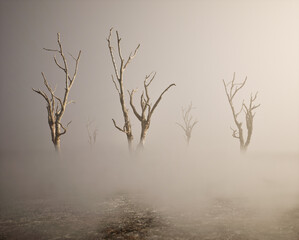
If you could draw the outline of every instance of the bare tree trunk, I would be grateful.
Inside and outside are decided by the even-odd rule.
[[[233,79],[231,82],[227,83],[223,80],[223,82],[226,94],[232,111],[234,122],[237,128],[237,129],[230,128],[233,130],[232,136],[235,138],[239,139],[240,145],[240,149],[241,153],[245,153],[250,143],[251,138],[253,130],[253,119],[255,115],[252,111],[260,106],[260,104],[256,105],[253,104],[257,97],[258,92],[253,96],[251,93],[250,101],[248,105],[245,104],[243,99],[241,108],[239,112],[236,112],[234,107],[233,104],[233,99],[237,93],[245,84],[247,80],[247,76],[244,81],[240,83],[235,83],[235,74],[234,72]],[[244,138],[242,125],[243,123],[238,120],[238,115],[245,111],[246,119],[247,137],[245,142]]]
[[[245,148],[244,143],[244,138],[243,133],[242,124],[238,124],[240,125],[237,125],[238,129],[239,140],[240,144],[240,151],[245,152],[247,151],[247,148]]]
[[[54,143],[54,145],[56,152],[60,153],[59,152],[61,151],[60,146],[60,139],[57,139]]]
[[[134,152],[133,151],[133,135],[127,135],[128,148],[130,153]]]
[[[140,44],[136,47],[135,51],[129,55],[128,59],[125,61],[122,55],[120,41],[121,43],[121,38],[120,38],[118,33],[116,30],[117,42],[117,48],[118,54],[120,61],[120,67],[118,68],[115,60],[114,53],[114,49],[111,44],[111,37],[112,31],[113,29],[111,27],[107,41],[110,54],[114,70],[114,73],[117,81],[115,81],[113,75],[112,76],[112,80],[116,89],[118,93],[124,120],[124,125],[122,128],[117,125],[114,119],[112,119],[115,128],[122,132],[126,134],[127,138],[128,146],[130,152],[132,152],[133,151],[132,146],[133,137],[129,115],[125,104],[124,87],[124,82],[123,80],[124,72],[126,68],[131,61],[135,56],[140,46]]]
[[[240,143],[240,152],[243,154],[247,152],[247,147],[249,146],[241,145]]]
[[[140,141],[138,147],[139,149],[143,149],[144,147],[146,135],[148,130],[150,126],[152,116],[154,111],[158,105],[162,98],[165,93],[173,86],[175,86],[175,83],[171,84],[161,93],[159,97],[156,101],[153,106],[151,105],[150,100],[148,89],[149,85],[151,84],[155,77],[156,73],[152,74],[152,73],[145,77],[144,84],[144,91],[146,92],[142,93],[142,94],[140,98],[141,111],[140,115],[137,111],[133,103],[133,96],[136,91],[135,89],[130,92],[131,91],[128,91],[130,98],[130,105],[136,118],[140,121],[141,125],[141,130]]]
[[[144,123],[142,124],[141,125],[141,132],[140,139],[138,147],[139,149],[143,149],[145,144],[145,140],[149,127],[150,126],[145,123]]]
[[[70,54],[75,62],[75,68],[73,74],[70,74],[67,62],[60,39],[60,35],[61,34],[57,33],[57,42],[60,49],[48,49],[44,48],[44,50],[51,52],[55,52],[59,54],[63,63],[59,63],[55,55],[54,56],[54,61],[58,68],[62,70],[65,76],[64,82],[65,82],[64,92],[64,96],[62,98],[57,96],[55,92],[56,89],[52,89],[48,82],[44,73],[41,73],[44,81],[44,84],[47,89],[49,93],[47,94],[43,91],[39,89],[32,89],[33,91],[42,96],[45,100],[47,104],[46,108],[48,116],[48,123],[50,128],[52,141],[57,152],[61,151],[60,150],[60,137],[66,133],[69,125],[71,121],[65,126],[63,125],[61,121],[66,109],[67,105],[74,102],[68,100],[69,93],[77,75],[78,66],[81,54],[80,50],[76,58]],[[63,131],[60,131],[62,127]]]

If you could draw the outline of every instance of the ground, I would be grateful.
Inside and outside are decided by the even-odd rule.
[[[213,199],[205,207],[196,209],[192,211],[165,205],[153,204],[149,201],[144,199],[144,195],[140,193],[116,193],[104,198],[95,197],[83,200],[79,198],[43,198],[15,200],[5,200],[1,201],[0,224],[0,239],[37,240],[50,239],[48,240],[77,239],[93,240],[100,239],[192,239],[215,240],[299,240],[299,201],[297,206],[263,217],[259,210],[243,204],[240,199]]]

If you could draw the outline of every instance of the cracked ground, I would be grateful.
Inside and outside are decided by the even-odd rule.
[[[173,208],[172,206],[152,204],[144,198],[144,194],[118,193],[102,199],[95,198],[83,201],[75,198],[71,199],[42,199],[1,202],[0,229],[0,239],[38,240],[49,239],[55,240],[70,239],[84,239],[88,240],[105,239],[191,239],[214,240],[299,240],[299,205],[289,210],[273,214],[269,217],[261,217],[261,213],[255,209],[245,205],[235,199],[215,199],[211,201],[204,207],[193,211]]]

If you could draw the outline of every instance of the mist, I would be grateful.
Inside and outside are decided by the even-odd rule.
[[[149,150],[132,156],[125,149],[116,151],[111,147],[104,149],[99,149],[94,152],[85,151],[65,153],[59,157],[54,153],[21,154],[22,156],[11,155],[4,157],[1,163],[1,178],[3,198],[13,195],[20,198],[24,196],[34,196],[39,197],[60,195],[64,197],[71,195],[77,196],[83,200],[89,196],[100,196],[104,197],[115,192],[143,192],[156,201],[161,203],[188,206],[192,209],[202,201],[217,198],[233,198],[240,199],[247,204],[251,203],[257,207],[273,207],[273,211],[280,207],[292,208],[298,195],[298,155],[258,155],[250,154],[243,156],[238,154],[216,153],[195,153],[179,150],[174,153],[169,151]]]
[[[299,2],[295,0],[278,1],[190,0],[140,1],[92,1],[67,0],[37,1],[2,0],[0,4],[0,60],[0,238],[7,239],[221,239],[297,240],[299,236],[299,105]],[[76,102],[67,106],[61,125],[68,126],[66,134],[61,136],[61,153],[55,152],[50,135],[46,103],[32,88],[44,90],[42,72],[59,97],[63,96],[66,78],[53,59],[56,52],[43,49],[57,49],[58,32],[72,73],[75,65],[72,57],[82,51],[77,76],[68,99]],[[124,72],[125,102],[128,109],[133,136],[132,151],[128,151],[127,140],[122,128],[124,121],[118,90],[110,77],[115,72],[107,40],[112,27],[111,41],[116,59],[116,66],[121,66],[117,54],[117,30],[121,39],[121,52],[126,60],[140,43],[137,53]],[[260,106],[255,109],[251,140],[245,155],[240,153],[240,142],[234,130],[236,126],[223,83],[231,83],[234,76],[237,84],[247,81],[233,100],[235,109],[241,109],[239,117],[246,138],[246,113],[242,104],[248,104],[251,96],[258,92],[255,104]],[[143,150],[138,148],[141,125],[130,106],[127,92],[137,88],[133,101],[138,111],[145,77],[154,72],[155,78],[148,89],[152,105],[169,84],[176,84],[164,94],[152,117]],[[188,144],[178,123],[182,123],[182,109],[192,103],[192,120],[197,121]],[[90,136],[96,132],[96,138],[92,142]]]
[[[274,226],[280,226],[277,222],[287,214],[294,211],[298,208],[299,185],[298,166],[298,155],[274,155],[250,154],[246,155],[208,152],[204,153],[192,148],[186,149],[179,149],[174,152],[169,149],[146,150],[142,153],[131,155],[126,148],[115,150],[113,146],[107,147],[91,152],[87,149],[78,151],[66,152],[59,157],[55,154],[42,152],[34,154],[11,155],[4,157],[1,163],[1,197],[2,207],[9,206],[12,202],[18,205],[34,199],[53,199],[63,206],[71,203],[76,203],[76,209],[96,204],[103,204],[121,196],[138,196],[145,206],[153,208],[160,213],[162,217],[174,216],[173,224],[182,224],[188,222],[190,227],[197,220],[210,221],[206,210],[223,208],[227,211],[235,211],[235,213],[225,212],[226,224],[235,231],[251,231],[255,232],[253,236],[262,237],[260,230],[264,234],[271,230],[273,239],[279,239],[285,232],[281,230],[279,235],[270,229]],[[238,220],[238,211],[247,211],[243,219]],[[296,232],[287,235],[287,239],[296,239]],[[213,217],[213,221],[223,221],[220,216]],[[250,234],[242,232],[250,239]],[[298,220],[293,219],[293,225]],[[247,226],[242,230],[242,224]],[[204,235],[205,230],[201,228]]]

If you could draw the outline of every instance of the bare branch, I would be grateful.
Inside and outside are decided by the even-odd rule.
[[[61,66],[58,62],[56,58],[56,56],[54,56],[54,61],[55,63],[59,68],[65,72],[66,72],[66,69]]]
[[[170,84],[161,94],[153,106],[152,111],[151,109],[151,113],[152,115],[154,111],[157,106],[161,100],[163,95],[165,94],[163,93],[166,93],[171,87],[176,86],[174,83],[172,84]]]
[[[242,112],[244,105],[244,100],[243,100],[240,111],[239,112],[235,114],[236,118],[237,118],[240,113]]]
[[[117,40],[118,52],[120,60],[121,60],[121,69],[123,69],[123,62],[124,60],[122,56],[121,49],[121,44],[120,46],[121,38],[119,36],[118,30],[117,32],[116,30]]]
[[[119,89],[114,79],[113,75],[111,75],[112,79],[112,80],[119,95],[121,94]]]
[[[61,99],[62,98],[56,97],[58,96],[53,96],[59,101],[61,109],[63,107],[63,103]]]
[[[251,100],[252,102],[256,100],[258,93],[259,92],[256,92],[254,97],[252,97],[252,92],[251,95]]]
[[[156,76],[156,72],[154,72],[153,76],[152,74],[153,72],[150,73],[150,74],[145,77],[144,83],[144,87],[147,100],[145,104],[145,105],[149,105],[148,108],[150,114],[151,110],[151,106],[149,104],[150,99],[148,91],[148,88],[151,83],[155,77]],[[149,82],[147,84],[147,80],[150,78],[151,74],[152,76]]]
[[[146,102],[144,98],[144,92],[142,92],[140,99],[140,104],[142,111],[143,114],[146,107],[147,107]]]
[[[111,36],[113,28],[111,28],[109,32],[109,35],[107,39],[108,45],[109,50],[111,58],[113,65],[113,69],[114,67],[115,74],[118,80],[120,79],[118,72],[117,67],[115,60],[115,58],[113,52],[113,47],[111,45]]]
[[[247,80],[247,75],[245,79],[240,85],[240,87],[236,87],[236,89],[232,97],[233,98],[236,93],[244,86]]]
[[[127,66],[134,57],[135,57],[140,46],[140,45],[139,43],[135,50],[132,56],[132,53],[130,53],[129,58],[128,57],[127,61],[124,66],[124,68],[125,70]]]
[[[55,52],[61,53],[59,52],[61,51],[54,49],[43,48],[43,50]]]
[[[44,83],[46,87],[50,93],[52,97],[54,96],[54,92],[49,85],[43,72],[41,73],[44,80]]]
[[[238,131],[234,129],[231,127],[230,127],[233,132],[232,135],[234,138],[240,139],[240,137],[238,134],[237,136],[238,132]]]
[[[131,91],[128,91],[130,99],[130,105],[133,111],[133,112],[140,122],[141,120],[142,122],[142,119],[141,114],[140,116],[136,109],[133,103],[133,97],[134,93],[138,90],[134,89],[130,92]]]
[[[144,83],[145,86],[148,87],[154,79],[156,75],[156,72],[151,72],[150,74],[146,76]],[[148,79],[149,79],[151,75],[152,75],[152,76],[149,82],[147,83],[146,83]]]
[[[39,89],[36,89],[32,88],[33,91],[40,95],[46,100],[49,105],[50,105],[50,101],[47,95],[45,94],[47,93],[45,93]]]
[[[257,108],[260,107],[261,104],[257,104],[259,105],[255,105],[250,109],[253,110]]]
[[[249,112],[249,108],[244,104],[246,103],[243,103],[243,107],[246,109],[244,110],[246,114],[247,113]]]
[[[77,57],[75,67],[75,71],[72,79],[72,83],[75,79],[77,74],[79,61],[80,61],[81,54],[81,50],[80,50]]]
[[[235,83],[235,74],[234,72],[233,79],[231,82],[225,83],[224,79],[223,78],[223,82],[225,89],[225,91],[229,101],[232,101],[234,97],[237,93],[245,84],[247,80],[247,76],[245,79],[242,83]],[[230,89],[228,92],[227,86],[228,88],[230,84]],[[239,87],[237,86],[240,85]]]
[[[68,104],[66,105],[71,104],[76,103],[74,102],[76,101],[72,100],[66,103]]]
[[[190,128],[191,132],[193,128],[198,122],[197,119],[196,121],[194,121]]]
[[[59,46],[60,51],[59,52],[64,64],[65,74],[66,75],[65,78],[65,88],[68,89],[69,89],[68,83],[69,77],[67,61],[63,51],[63,49],[60,39],[60,33],[57,33],[57,42]],[[67,92],[67,90],[64,98],[64,103],[66,102]]]
[[[185,129],[185,127],[181,125],[181,124],[176,122],[176,124],[182,128],[184,130],[182,131],[187,131],[187,129]]]
[[[126,133],[126,131],[124,127],[123,129],[118,126],[117,125],[114,119],[111,120],[113,121],[115,128],[116,128],[120,131]]]
[[[63,135],[67,132],[68,127],[71,123],[73,121],[70,121],[65,128],[60,122],[58,123],[61,127],[63,130],[63,132],[57,134],[60,136]]]
[[[56,105],[55,112],[57,113],[61,110],[57,109],[59,108],[59,104],[57,102]]]
[[[230,94],[229,95],[232,100],[231,95],[232,97],[232,91],[234,86],[235,76],[235,71],[233,74],[233,79],[231,83]]]
[[[110,41],[112,33],[113,28],[114,27],[110,28],[108,38],[105,39],[108,41]]]
[[[70,52],[66,52],[73,58],[73,60],[77,61],[78,57],[76,59]]]

